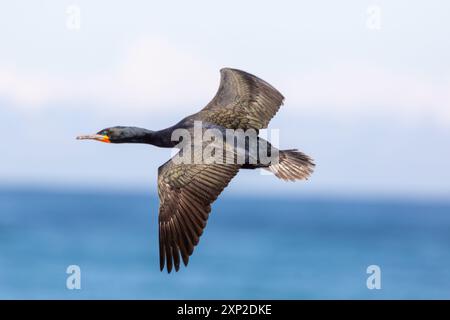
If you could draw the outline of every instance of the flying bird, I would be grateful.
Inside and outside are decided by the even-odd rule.
[[[245,144],[246,152],[245,163],[230,162],[220,163],[188,163],[176,161],[175,156],[158,168],[159,217],[158,215],[160,267],[161,271],[166,267],[169,274],[174,269],[179,270],[181,261],[186,265],[206,226],[212,204],[240,169],[251,169],[262,168],[273,172],[276,177],[288,181],[307,179],[312,173],[315,165],[311,158],[296,149],[284,150],[276,149],[263,139],[258,137],[259,142],[265,142],[278,153],[278,161],[271,163],[263,163],[259,158],[249,161],[248,146]],[[220,70],[221,76],[219,88],[213,99],[200,111],[183,119],[172,127],[157,131],[134,127],[117,126],[104,129],[93,135],[78,136],[77,139],[89,139],[109,143],[143,143],[165,148],[177,148],[179,141],[173,141],[173,134],[178,128],[192,133],[196,123],[201,123],[201,129],[213,128],[223,132],[229,129],[253,130],[258,134],[259,130],[266,128],[283,103],[284,98],[280,92],[263,80],[251,74],[237,69],[224,68]]]

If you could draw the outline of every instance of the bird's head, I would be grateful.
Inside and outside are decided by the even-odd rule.
[[[136,128],[132,127],[127,127],[117,126],[115,127],[107,128],[102,130],[95,134],[89,135],[82,135],[77,137],[78,140],[86,140],[84,139],[95,140],[107,143],[121,143],[134,142],[135,139],[141,137],[142,135],[141,129]]]

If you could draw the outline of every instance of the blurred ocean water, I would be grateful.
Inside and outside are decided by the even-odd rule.
[[[254,197],[247,198],[227,195],[216,202],[205,232],[188,265],[177,273],[168,274],[159,272],[157,224],[158,199],[156,195],[58,192],[1,189],[0,194],[0,298],[47,298],[78,299],[82,298],[195,299],[243,298],[254,299],[299,299],[358,298],[362,299],[421,298],[450,299],[450,203],[397,200],[306,199]],[[74,264],[81,267],[81,290],[67,290],[66,285],[66,267]],[[381,267],[381,290],[369,290],[366,285],[366,267],[374,264]]]

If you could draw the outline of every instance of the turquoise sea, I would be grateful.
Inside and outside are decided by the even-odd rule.
[[[1,188],[0,193],[0,298],[43,299],[119,298],[132,299],[328,299],[332,298],[347,299],[450,298],[450,202],[414,200],[368,200],[345,198],[279,198],[227,195],[216,202],[206,230],[187,267],[170,274],[159,271],[157,233],[157,218],[158,200],[156,195],[137,193],[88,193],[17,188]],[[66,289],[66,270],[69,265],[78,265],[81,270],[81,290]],[[366,285],[367,275],[366,270],[369,265],[378,265],[381,270],[381,289],[369,290]]]

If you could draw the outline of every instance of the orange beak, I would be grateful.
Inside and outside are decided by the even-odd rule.
[[[96,140],[102,142],[109,143],[111,142],[109,137],[105,135],[93,134],[95,135],[82,135],[77,137],[76,139],[79,140],[87,140],[85,139]]]

